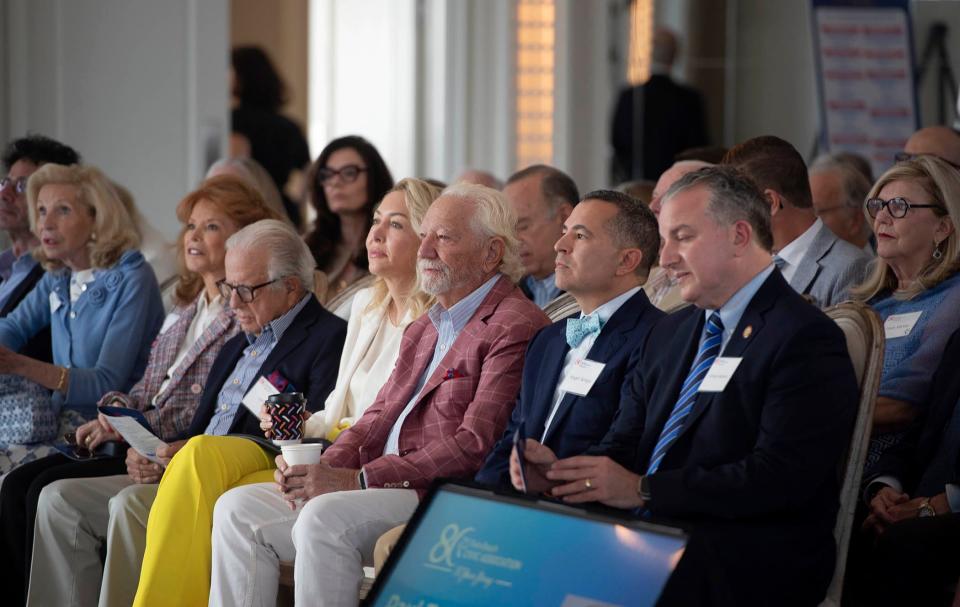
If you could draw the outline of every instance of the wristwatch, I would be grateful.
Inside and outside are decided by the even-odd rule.
[[[359,488],[362,490],[367,490],[367,485],[365,477],[364,470],[361,468],[358,473],[357,479]]]
[[[930,503],[930,499],[926,498],[920,503],[917,516],[920,518],[931,517],[936,516],[936,512],[934,508]]]
[[[645,474],[639,478],[637,492],[638,494],[645,503],[649,502],[651,500],[651,496],[648,478]]]

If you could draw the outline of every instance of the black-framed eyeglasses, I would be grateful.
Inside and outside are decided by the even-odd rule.
[[[359,177],[360,173],[367,171],[367,168],[352,164],[342,166],[339,170],[326,167],[319,169],[317,173],[318,179],[322,184],[332,180],[335,176],[339,176],[344,183],[352,183]]]
[[[933,154],[916,154],[902,151],[895,153],[894,158],[896,163],[907,162],[923,156],[930,156],[939,159],[960,171],[960,165],[954,163],[940,156]]]
[[[880,198],[872,198],[867,200],[865,204],[867,212],[871,218],[876,218],[882,208],[886,208],[891,217],[896,218],[901,218],[905,217],[908,211],[915,208],[923,208],[944,209],[941,205],[911,203],[901,197],[896,197],[888,200],[884,200]]]
[[[23,176],[14,180],[9,177],[0,178],[0,190],[2,190],[12,185],[12,186],[17,194],[23,194],[27,188],[28,177]]]
[[[246,303],[252,302],[256,295],[257,291],[282,279],[277,278],[257,285],[247,286],[249,285],[233,285],[229,283],[224,279],[217,282],[217,286],[221,295],[225,301],[229,301],[233,292],[236,292],[241,302]]]
[[[76,432],[67,432],[63,438],[65,443],[72,448],[72,452],[75,457],[79,459],[88,459],[94,457],[94,452],[84,446],[77,444]]]

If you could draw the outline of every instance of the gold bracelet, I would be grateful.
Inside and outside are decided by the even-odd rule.
[[[64,392],[68,375],[68,371],[66,367],[60,367],[60,374],[58,382],[55,391]]]

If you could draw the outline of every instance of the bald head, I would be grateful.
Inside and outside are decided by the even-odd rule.
[[[496,190],[501,190],[504,184],[494,175],[486,171],[473,169],[470,169],[463,172],[458,178],[454,180],[454,183],[467,183],[486,186]]]
[[[656,216],[659,216],[662,204],[661,202],[662,198],[673,184],[685,175],[692,172],[708,166],[712,166],[711,163],[697,160],[677,161],[660,176],[653,191],[650,204],[650,208]]]
[[[924,154],[933,155],[947,161],[956,166],[960,166],[960,134],[948,127],[942,126],[935,126],[919,129],[908,140],[905,147],[905,152],[912,154]]]
[[[653,62],[665,68],[670,68],[673,64],[677,54],[678,46],[676,35],[670,30],[666,28],[661,27],[656,29],[653,35],[652,48],[652,58]]]

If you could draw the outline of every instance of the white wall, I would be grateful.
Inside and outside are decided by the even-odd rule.
[[[222,152],[229,128],[227,106],[228,18],[226,0],[98,0],[94,2],[74,2],[67,0],[8,0],[4,3],[7,76],[1,81],[8,92],[0,126],[6,124],[5,140],[31,131],[46,134],[74,146],[88,163],[100,166],[110,177],[132,190],[144,215],[172,239],[179,227],[173,211],[178,201],[200,181],[208,162]]]

